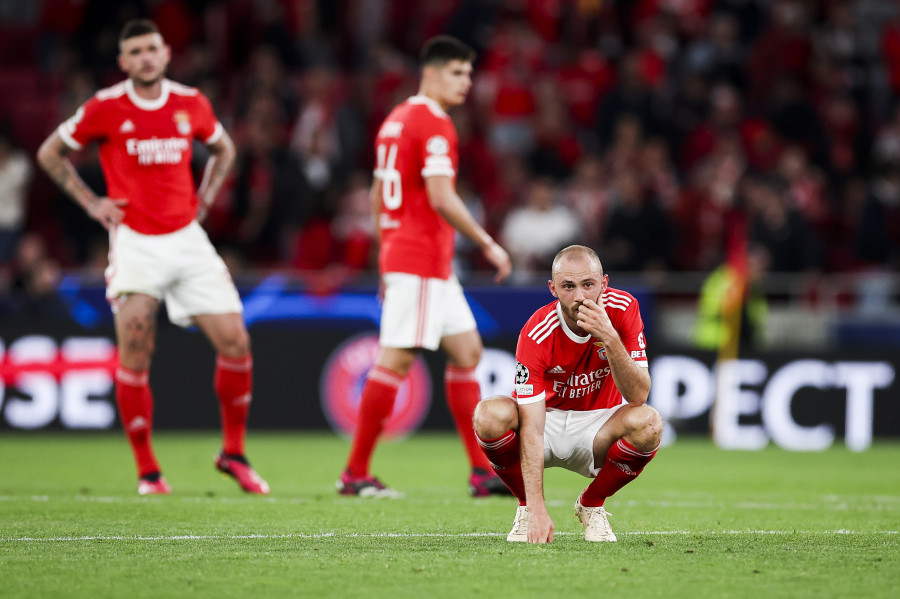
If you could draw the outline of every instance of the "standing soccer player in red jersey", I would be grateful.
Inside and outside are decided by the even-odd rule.
[[[336,486],[341,494],[375,497],[396,497],[401,495],[386,487],[369,472],[371,458],[386,419],[390,416],[398,389],[421,349],[436,350],[439,346],[448,356],[445,383],[447,401],[471,463],[470,490],[473,496],[510,492],[492,471],[472,432],[471,420],[481,395],[475,372],[483,348],[476,324],[459,283],[451,268],[455,230],[474,242],[497,271],[497,282],[510,275],[510,257],[476,222],[456,192],[455,183],[458,162],[457,133],[445,110],[463,103],[470,89],[474,51],[454,38],[442,35],[428,41],[421,54],[422,78],[418,93],[395,108],[382,124],[375,141],[377,161],[371,195],[380,241],[379,264],[384,290],[379,354],[363,388],[358,424],[347,465]]]
[[[245,492],[267,494],[270,488],[251,468],[244,455],[246,424],[251,400],[252,362],[249,337],[242,316],[242,304],[227,269],[199,224],[223,183],[236,155],[233,143],[216,118],[208,100],[198,91],[164,78],[171,53],[153,22],[144,19],[127,22],[120,36],[118,63],[129,79],[100,91],[45,140],[38,153],[38,161],[54,182],[110,232],[109,266],[106,271],[107,297],[113,309],[118,346],[119,366],[116,373],[116,397],[120,415],[137,463],[140,494],[168,494],[171,490],[162,474],[151,445],[153,399],[147,378],[155,343],[157,311],[162,300],[166,301],[170,321],[181,326],[196,324],[209,339],[218,354],[214,382],[220,404],[224,441],[222,451],[215,457],[215,467],[236,479]],[[66,155],[96,140],[110,197],[98,197],[84,184]],[[206,143],[211,155],[197,192],[190,167],[194,138]]]
[[[514,397],[497,396],[484,400],[477,408],[474,421],[479,442],[498,475],[504,480],[520,502],[508,541],[543,543],[553,541],[554,526],[545,506],[543,494],[543,468],[557,465],[594,479],[575,502],[575,514],[583,524],[586,541],[616,541],[603,506],[605,499],[636,477],[655,455],[661,441],[662,421],[657,411],[645,404],[650,388],[645,339],[637,300],[627,292],[611,288],[595,251],[583,246],[571,246],[559,252],[553,262],[549,290],[558,300],[536,311],[520,332],[516,353],[517,362]]]

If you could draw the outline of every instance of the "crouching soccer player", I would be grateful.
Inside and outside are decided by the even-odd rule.
[[[595,251],[583,246],[571,246],[560,251],[553,261],[549,289],[557,300],[535,312],[520,333],[516,353],[516,383],[514,397],[496,396],[481,401],[475,412],[474,425],[479,442],[495,471],[520,501],[508,541],[542,543],[553,541],[554,525],[545,506],[543,494],[543,468],[560,466],[593,479],[575,502],[575,514],[584,527],[586,541],[616,541],[604,507],[605,499],[636,478],[658,450],[663,424],[658,412],[645,404],[650,387],[645,338],[637,300],[629,293],[608,287],[608,278]]]

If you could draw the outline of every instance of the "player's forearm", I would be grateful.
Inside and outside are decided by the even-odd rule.
[[[382,183],[380,179],[376,178],[373,182],[370,192],[370,203],[372,211],[372,216],[374,220],[375,239],[377,246],[381,246],[381,236],[382,236],[380,219],[382,206]]]
[[[527,505],[532,509],[544,505],[543,484],[544,457],[543,434],[545,414],[542,402],[519,407],[520,416],[521,466]]]
[[[55,184],[67,195],[79,204],[86,212],[90,213],[91,209],[100,200],[97,196],[83,181],[72,164],[60,150],[61,141],[54,143],[55,134],[42,144],[37,154],[37,160],[41,167]]]
[[[431,177],[426,180],[429,202],[436,212],[440,215],[461,234],[471,241],[482,250],[489,248],[495,242],[474,218],[455,190],[451,180],[446,177]]]
[[[648,400],[651,381],[648,369],[640,366],[631,358],[621,341],[617,340],[611,343],[604,343],[610,368],[616,387],[628,403],[638,405],[643,404]]]
[[[206,165],[203,178],[198,191],[198,197],[205,206],[211,206],[219,192],[235,162],[236,151],[229,138],[226,143],[211,148],[212,153]]]
[[[493,239],[472,216],[460,197],[454,193],[451,197],[447,198],[442,202],[434,206],[436,211],[461,234],[471,241],[480,249],[484,250],[496,242]]]

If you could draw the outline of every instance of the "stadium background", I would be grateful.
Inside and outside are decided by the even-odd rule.
[[[356,390],[364,367],[335,372],[326,368],[341,346],[376,329],[371,221],[367,212],[373,132],[391,107],[417,89],[416,53],[425,39],[441,32],[455,35],[479,49],[474,88],[467,104],[453,112],[461,140],[460,192],[485,226],[509,247],[517,267],[511,285],[490,287],[477,252],[460,242],[457,266],[474,304],[490,355],[481,369],[485,386],[502,390],[518,328],[532,310],[548,301],[545,268],[556,249],[574,241],[598,248],[613,284],[637,295],[647,322],[654,387],[652,400],[679,432],[708,432],[716,355],[697,341],[697,311],[710,275],[740,262],[744,247],[766,258],[760,272],[741,271],[766,307],[765,318],[747,322],[729,411],[720,409],[715,429],[722,445],[751,448],[770,440],[795,449],[820,449],[836,441],[864,450],[869,436],[900,437],[897,371],[900,360],[900,113],[895,106],[900,80],[900,10],[896,3],[878,0],[843,2],[725,0],[720,2],[503,0],[422,3],[403,0],[206,2],[183,0],[120,2],[51,0],[0,3],[0,215],[0,376],[0,428],[115,428],[111,390],[112,328],[101,294],[106,242],[102,231],[34,169],[33,155],[42,139],[97,89],[121,79],[115,65],[116,35],[127,18],[146,15],[156,20],[174,51],[169,77],[202,88],[236,141],[240,158],[206,225],[241,287],[258,359],[252,428],[326,429],[344,408],[322,403],[330,384]],[[214,428],[218,425],[210,383],[213,357],[198,335],[163,324],[153,373],[159,427]],[[442,397],[440,357],[428,356],[408,413],[408,428],[450,428]],[[98,192],[104,189],[95,151],[75,155],[79,171]],[[32,173],[10,167],[24,156]]]

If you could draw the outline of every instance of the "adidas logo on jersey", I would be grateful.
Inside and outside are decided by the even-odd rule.
[[[565,374],[565,372],[562,368],[562,367],[558,365],[548,371],[548,374]]]
[[[129,118],[128,120],[124,121],[120,127],[119,132],[122,133],[129,133],[135,131],[135,126]]]

